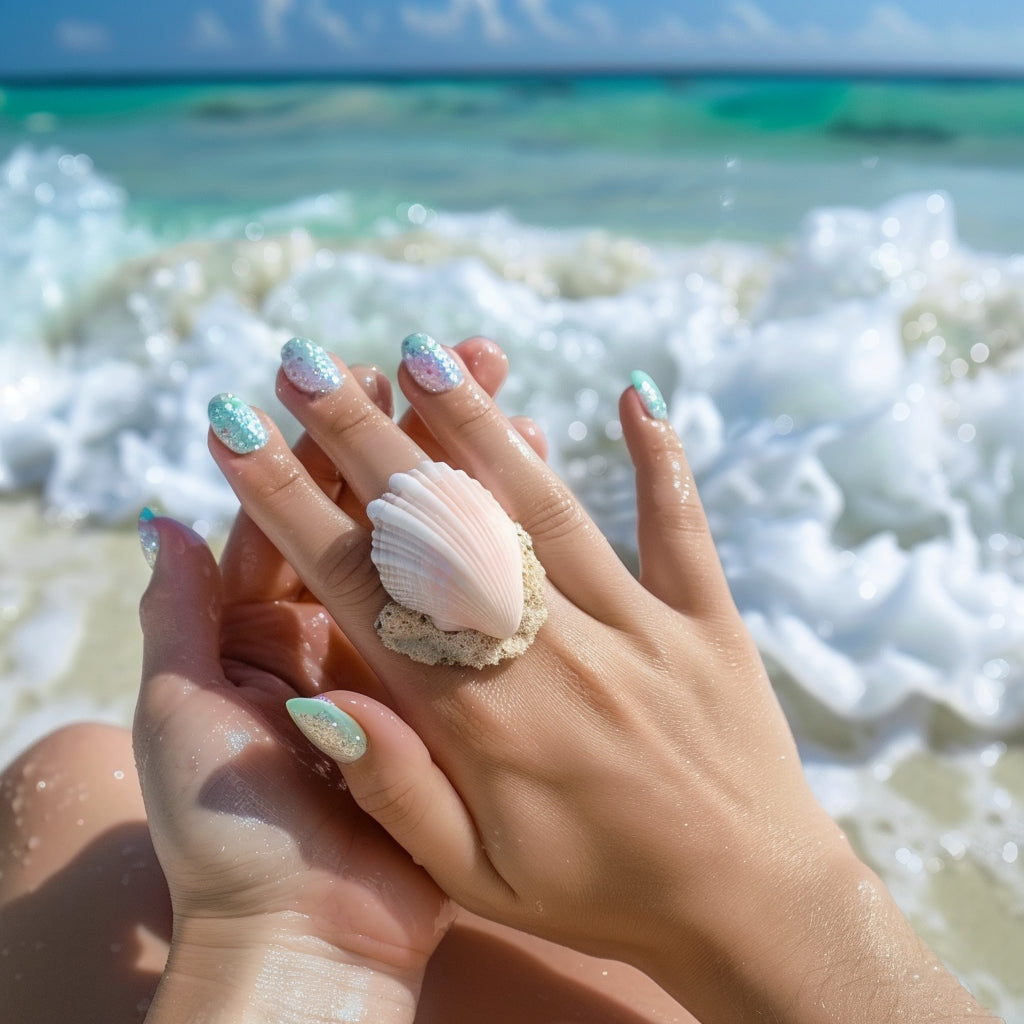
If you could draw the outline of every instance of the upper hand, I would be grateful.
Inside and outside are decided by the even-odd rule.
[[[401,721],[363,693],[333,693],[331,699],[365,727],[370,750],[345,772],[352,792],[458,902],[477,912],[590,952],[646,964],[666,942],[681,963],[705,964],[710,951],[756,923],[765,890],[828,875],[817,865],[850,855],[842,836],[819,808],[804,781],[794,742],[723,578],[680,442],[666,421],[649,416],[633,388],[623,394],[619,415],[637,474],[641,579],[633,579],[567,488],[522,441],[486,393],[454,358],[462,380],[446,392],[425,391],[403,367],[398,379],[412,406],[453,461],[485,484],[530,535],[548,576],[549,620],[526,655],[488,670],[422,666],[383,648],[373,629],[374,618],[387,600],[369,558],[369,533],[360,515],[345,513],[290,453],[273,424],[263,416],[270,439],[259,451],[237,455],[211,437],[211,451],[247,511],[343,629],[384,687],[384,700]],[[278,394],[350,486],[361,507],[386,490],[390,474],[415,467],[425,452],[389,422],[345,373],[338,390],[310,396],[279,375]]]

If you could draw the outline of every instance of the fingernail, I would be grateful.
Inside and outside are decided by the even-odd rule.
[[[458,365],[446,351],[430,336],[422,332],[417,332],[406,337],[402,343],[402,361],[417,384],[426,391],[433,393],[442,393],[452,390],[462,382],[463,375]]]
[[[356,720],[327,700],[316,698],[291,698],[286,703],[287,711],[299,729],[313,745],[337,762],[343,764],[354,763],[367,752],[367,740],[364,732]]]
[[[253,410],[243,401],[233,394],[223,393],[211,399],[208,408],[208,415],[211,426],[218,438],[231,450],[239,454],[248,454],[261,448],[267,443],[269,436],[265,428]]]
[[[637,392],[648,415],[655,420],[667,420],[668,413],[667,406],[661,392],[651,377],[642,370],[633,370],[631,376],[632,385]]]
[[[144,558],[151,569],[155,567],[160,545],[159,533],[151,521],[155,518],[154,512],[149,507],[144,507],[138,516],[138,534]]]
[[[326,394],[337,390],[341,386],[342,375],[327,353],[322,347],[307,339],[295,337],[286,342],[281,351],[282,368],[289,381],[298,389],[309,394]]]

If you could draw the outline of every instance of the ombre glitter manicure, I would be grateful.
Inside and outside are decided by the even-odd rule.
[[[285,375],[296,388],[308,394],[326,394],[337,390],[341,386],[342,375],[325,350],[310,340],[296,337],[288,341],[283,347],[281,353],[282,367]]]
[[[151,569],[155,567],[160,545],[159,534],[152,521],[155,517],[154,512],[146,506],[139,514],[138,523],[138,534],[144,558]]]
[[[325,754],[340,764],[351,764],[363,756],[367,749],[367,740],[363,730],[356,720],[328,701],[318,698],[292,698],[286,702],[286,709],[295,723],[310,742]]]
[[[253,410],[243,401],[233,394],[223,393],[211,399],[208,408],[209,421],[214,432],[226,447],[238,454],[248,454],[261,448],[267,443],[269,436],[265,428]]]
[[[631,375],[632,385],[637,392],[648,415],[655,420],[666,420],[668,415],[667,405],[659,389],[651,377],[643,371],[634,370]]]
[[[425,333],[417,332],[406,337],[402,343],[402,357],[403,363],[417,384],[429,393],[442,393],[452,390],[462,382],[463,375],[458,365],[437,341]]]

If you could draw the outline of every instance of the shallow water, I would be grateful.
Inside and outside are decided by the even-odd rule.
[[[617,397],[637,365],[658,379],[685,442],[735,596],[772,670],[817,792],[890,884],[916,924],[985,999],[1011,1016],[1024,1010],[1018,965],[1023,954],[1024,493],[1022,476],[1024,281],[1017,84],[702,81],[694,82],[524,82],[177,87],[82,92],[7,90],[0,140],[8,149],[0,172],[0,486],[7,494],[0,610],[4,648],[0,752],[7,756],[53,722],[90,714],[126,721],[138,649],[133,605],[146,571],[126,525],[147,502],[217,537],[235,504],[205,452],[205,407],[210,394],[231,389],[285,419],[271,392],[280,344],[294,333],[314,338],[347,358],[394,366],[401,337],[420,328],[447,342],[475,332],[499,339],[513,361],[504,408],[533,415],[548,432],[555,466],[575,487],[628,562],[635,560],[632,478],[615,417]]]

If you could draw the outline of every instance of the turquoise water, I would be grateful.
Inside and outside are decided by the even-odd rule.
[[[776,238],[791,232],[807,208],[828,205],[874,206],[902,192],[943,187],[956,198],[962,236],[977,245],[1012,251],[1020,246],[1024,204],[1006,201],[1024,182],[1024,83],[790,78],[609,79],[177,84],[59,88],[7,87],[0,110],[0,152],[27,140],[90,154],[96,165],[126,188],[139,215],[167,230],[192,231],[209,220],[288,202],[297,197],[344,191],[355,198],[354,231],[406,201],[453,212],[503,207],[529,224],[600,226],[662,238]]]

